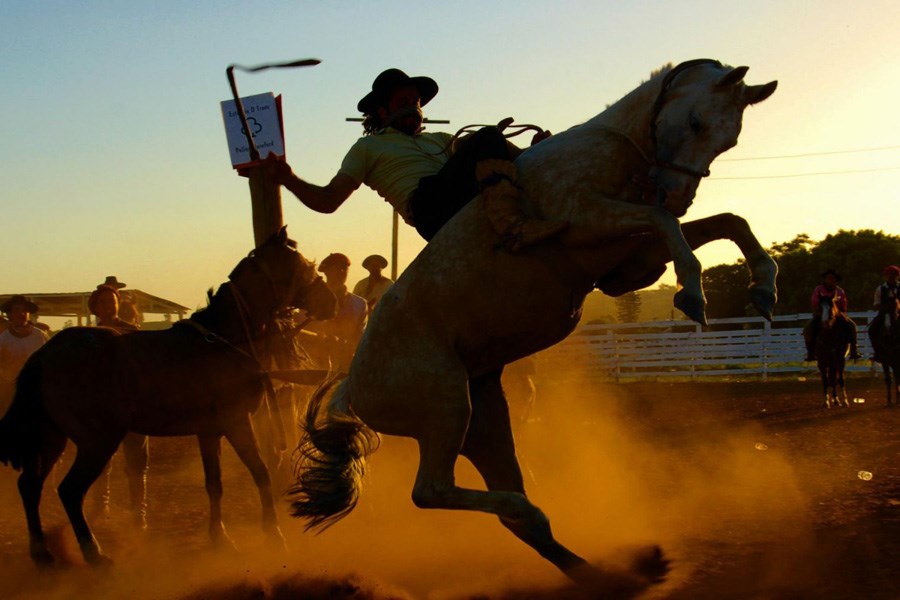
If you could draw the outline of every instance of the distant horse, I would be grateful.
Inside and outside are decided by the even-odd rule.
[[[776,266],[741,218],[726,213],[682,226],[677,219],[685,213],[714,157],[736,144],[745,108],[768,98],[777,82],[752,87],[742,83],[747,67],[730,68],[712,60],[698,60],[665,69],[597,117],[532,146],[516,159],[526,212],[543,218],[568,221],[569,227],[559,239],[513,254],[499,249],[480,201],[469,202],[429,243],[376,306],[345,380],[319,390],[309,405],[293,504],[294,515],[308,519],[309,527],[324,527],[347,514],[355,506],[366,455],[374,449],[379,433],[414,438],[419,444],[420,465],[411,497],[418,507],[481,511],[499,516],[501,523],[574,580],[598,588],[641,589],[664,576],[668,565],[657,547],[629,573],[604,573],[554,540],[547,517],[526,497],[500,378],[504,365],[557,343],[573,331],[581,316],[584,298],[595,287],[614,295],[648,286],[660,277],[672,259],[681,288],[674,303],[697,321],[706,321],[699,263],[691,250],[715,239],[733,239],[744,254],[751,274],[750,299],[767,316],[775,303]],[[454,481],[454,466],[460,454],[470,460],[486,482],[487,491],[460,488]]]
[[[303,259],[283,228],[237,265],[206,307],[168,330],[134,332],[123,336],[107,328],[72,328],[61,331],[30,357],[19,376],[13,404],[0,422],[0,461],[22,471],[17,483],[27,516],[31,558],[40,565],[55,561],[46,545],[38,508],[44,482],[70,438],[78,449],[74,463],[57,489],[86,562],[95,565],[108,563],[83,516],[83,498],[129,431],[152,436],[198,435],[210,504],[210,534],[215,541],[228,541],[221,519],[220,439],[224,436],[250,471],[261,497],[263,529],[280,540],[269,475],[259,453],[250,418],[271,386],[257,351],[275,315],[289,306],[302,307],[320,319],[334,314],[335,298],[317,275],[313,264]]]
[[[887,406],[892,407],[900,402],[900,301],[895,301],[893,307],[892,314],[880,312],[877,318],[886,320],[884,327],[885,334],[878,339],[873,339],[873,344],[879,344],[879,354],[882,358],[881,362],[884,373],[887,396]]]
[[[830,408],[836,406],[850,407],[844,385],[844,374],[846,358],[852,337],[852,325],[844,314],[836,309],[829,298],[820,298],[820,314],[816,316],[820,321],[820,328],[815,347],[815,355],[822,382],[824,398],[823,408]]]

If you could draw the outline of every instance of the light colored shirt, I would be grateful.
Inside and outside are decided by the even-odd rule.
[[[339,172],[349,176],[359,183],[364,183],[374,190],[394,208],[408,224],[413,225],[408,205],[410,197],[423,177],[436,174],[446,162],[451,154],[450,145],[452,135],[444,132],[422,133],[412,136],[389,127],[380,132],[360,138],[349,150],[343,161]]]
[[[40,329],[33,327],[31,334],[25,337],[17,337],[8,329],[0,333],[0,378],[9,383],[14,382],[29,356],[48,341],[48,336]]]
[[[391,286],[394,280],[383,276],[377,281],[370,285],[371,275],[359,281],[355,286],[352,293],[365,299],[371,311],[371,309]]]
[[[888,300],[897,299],[899,286],[891,286],[886,282],[879,285],[875,290],[873,302],[874,307],[876,310],[881,309],[887,309],[890,307],[881,307],[883,297],[882,294],[883,289]]]
[[[335,293],[337,301],[336,314],[331,320],[311,322],[308,328],[312,331],[328,337],[326,352],[331,363],[332,370],[345,371],[349,366],[365,327],[367,320],[368,309],[365,299],[348,292],[344,286],[343,293]]]

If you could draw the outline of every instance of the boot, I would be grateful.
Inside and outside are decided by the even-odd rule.
[[[851,343],[849,353],[849,358],[854,361],[863,358],[861,354],[858,352],[858,348],[856,343]]]
[[[565,222],[551,222],[529,218],[521,211],[519,191],[515,184],[516,170],[515,165],[510,161],[498,159],[481,160],[476,166],[476,178],[480,187],[486,213],[494,231],[499,234],[503,245],[512,252],[517,252],[525,247],[556,236],[569,225]]]

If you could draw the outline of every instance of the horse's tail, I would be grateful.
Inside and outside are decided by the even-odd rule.
[[[0,421],[0,462],[10,465],[20,471],[27,460],[36,458],[40,452],[41,430],[45,415],[41,394],[41,385],[42,367],[38,356],[33,355],[26,363],[17,378],[16,390],[12,404]]]
[[[295,465],[296,482],[289,488],[288,494],[294,498],[291,504],[292,516],[307,519],[306,530],[313,529],[324,530],[351,512],[356,506],[366,465],[366,457],[377,449],[380,439],[377,434],[352,413],[346,386],[336,378],[322,384],[310,400],[300,442],[297,449],[298,455]]]

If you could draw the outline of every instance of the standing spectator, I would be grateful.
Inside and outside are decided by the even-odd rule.
[[[857,345],[857,326],[847,315],[848,305],[847,295],[844,289],[837,285],[841,280],[840,275],[833,269],[828,269],[821,274],[822,282],[814,290],[811,299],[813,318],[803,330],[807,350],[806,361],[815,361],[815,348],[818,335],[821,327],[820,306],[823,299],[829,299],[834,309],[843,314],[851,327],[851,337],[849,355],[850,359],[855,360],[861,358]]]
[[[149,437],[129,431],[123,440],[121,445],[125,459],[125,472],[129,483],[130,506],[136,524],[142,529],[146,529],[147,493],[147,477],[149,466]],[[105,283],[98,286],[88,300],[89,311],[97,317],[97,326],[110,328],[122,335],[136,331],[138,327],[119,318],[118,314],[120,295],[118,289]],[[102,510],[108,510],[109,504],[111,465],[111,460],[101,481],[100,494],[97,498]],[[107,277],[107,283],[111,278]]]
[[[4,414],[11,403],[15,389],[16,378],[30,355],[47,342],[48,336],[30,320],[31,314],[37,312],[38,306],[21,295],[15,295],[5,302],[0,308],[8,317],[8,326],[0,335],[0,415]]]
[[[336,316],[330,320],[312,323],[309,330],[316,332],[322,339],[331,370],[344,373],[348,369],[358,343],[366,324],[368,307],[365,300],[347,290],[346,284],[350,262],[346,255],[338,253],[334,253],[327,256],[321,263],[317,269],[325,275],[327,285],[337,299]]]
[[[370,255],[363,261],[362,266],[369,272],[369,276],[359,281],[355,286],[353,290],[354,294],[361,297],[366,300],[370,313],[378,301],[390,287],[394,281],[381,273],[388,266],[388,262],[383,256],[377,255]]]
[[[868,333],[874,352],[873,361],[882,363],[883,357],[881,353],[884,345],[884,339],[891,331],[897,315],[897,303],[900,297],[900,267],[891,264],[883,270],[883,276],[885,281],[876,288],[874,296],[874,309],[879,312],[868,328]]]

